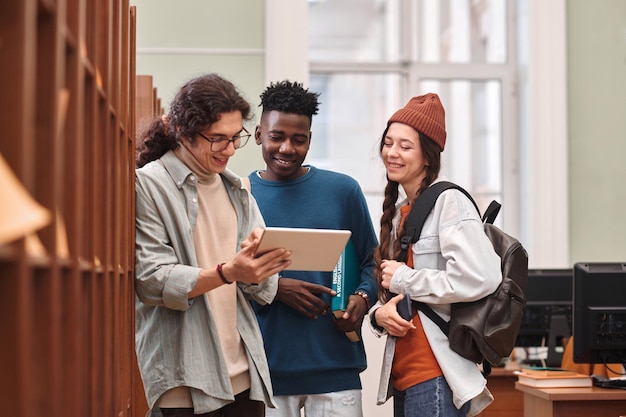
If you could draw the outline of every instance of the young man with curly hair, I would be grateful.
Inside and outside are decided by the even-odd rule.
[[[255,132],[255,141],[261,147],[266,169],[252,172],[249,176],[253,195],[257,201],[267,226],[307,228],[346,229],[352,231],[351,240],[361,261],[361,280],[355,293],[350,296],[346,312],[342,318],[336,320],[330,309],[332,290],[332,272],[298,271],[283,271],[276,298],[270,305],[254,305],[262,332],[268,359],[277,408],[266,410],[269,417],[299,417],[302,407],[306,417],[338,415],[350,417],[362,417],[360,373],[367,367],[363,341],[350,342],[344,332],[357,331],[359,335],[363,319],[376,295],[372,256],[377,240],[363,193],[358,183],[349,176],[303,164],[309,150],[312,136],[311,129],[312,116],[318,112],[318,93],[311,92],[298,83],[287,80],[271,84],[261,95],[262,116]]]
[[[290,252],[279,249],[255,258],[263,223],[260,211],[239,177],[227,168],[228,160],[250,139],[243,123],[251,118],[251,107],[233,83],[212,72],[193,78],[182,86],[170,104],[167,115],[155,118],[139,136],[136,177],[136,255],[135,284],[136,292],[135,337],[138,362],[151,417],[264,417],[266,406],[273,407],[270,374],[257,321],[248,300],[252,298],[259,303],[271,302],[275,296],[281,263],[289,260]]]

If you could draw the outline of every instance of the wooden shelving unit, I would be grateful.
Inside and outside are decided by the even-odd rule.
[[[134,346],[134,179],[135,153],[135,10],[127,0],[3,0],[0,5],[0,153],[29,194],[51,214],[51,222],[26,239],[21,238],[0,244],[0,394],[3,415],[20,417],[41,416],[132,416],[135,399]],[[4,217],[0,223],[16,220]],[[2,206],[16,202],[3,200]]]

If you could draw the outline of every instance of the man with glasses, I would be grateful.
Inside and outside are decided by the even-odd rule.
[[[255,141],[261,148],[266,168],[249,174],[252,192],[268,226],[306,228],[343,229],[352,231],[351,239],[360,260],[361,270],[360,282],[354,294],[350,295],[345,314],[337,320],[330,311],[332,272],[292,271],[287,267],[278,283],[277,299],[269,305],[253,303],[262,331],[269,362],[277,409],[267,409],[267,415],[275,417],[297,417],[303,408],[306,417],[318,417],[335,415],[345,417],[362,417],[362,406],[360,373],[367,367],[363,341],[351,342],[344,333],[356,331],[359,335],[363,318],[370,306],[370,300],[375,300],[377,291],[372,269],[372,254],[377,242],[364,196],[357,182],[348,176],[303,164],[310,146],[312,116],[318,112],[318,94],[305,89],[299,83],[283,81],[270,85],[261,95],[262,114],[260,122],[255,131]]]
[[[260,331],[248,298],[262,304],[273,301],[277,286],[277,273],[289,264],[290,252],[280,248],[255,258],[263,221],[255,201],[244,187],[240,178],[225,167],[236,150],[245,145],[251,134],[243,128],[243,121],[250,119],[250,105],[230,82],[215,74],[208,74],[194,79],[183,86],[172,102],[167,116],[154,121],[140,138],[136,175],[136,344],[138,362],[149,406],[153,416],[178,417],[264,417],[266,405],[273,406],[271,382]]]

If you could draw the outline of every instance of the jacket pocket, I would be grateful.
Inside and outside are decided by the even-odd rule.
[[[412,247],[412,251],[414,255],[437,254],[441,252],[440,244],[438,236],[433,236],[429,237],[424,237],[419,239]]]

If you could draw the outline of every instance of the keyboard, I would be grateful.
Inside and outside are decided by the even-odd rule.
[[[595,375],[591,375],[592,379],[595,386],[605,388],[626,389],[626,379],[610,379],[603,376]]]

